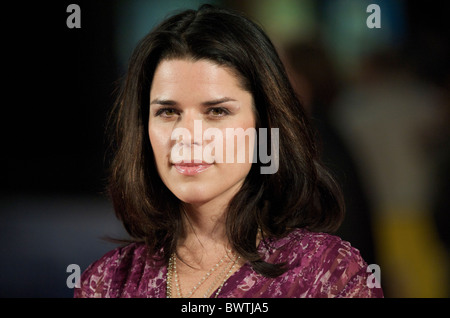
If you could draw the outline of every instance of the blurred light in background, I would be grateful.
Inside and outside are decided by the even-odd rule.
[[[371,0],[339,0],[337,1],[329,0],[323,2],[323,6],[321,10],[322,19],[322,23],[320,23],[324,44],[333,56],[336,63],[342,73],[346,75],[351,75],[358,70],[362,59],[376,52],[394,49],[400,45],[405,35],[405,22],[403,1],[395,0]],[[371,4],[378,4],[381,10],[381,29],[368,29],[366,21],[370,13],[366,13],[366,8]]]

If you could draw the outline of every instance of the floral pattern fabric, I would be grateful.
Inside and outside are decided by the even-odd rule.
[[[288,271],[275,278],[267,278],[254,271],[249,263],[245,264],[228,278],[218,296],[220,298],[311,298],[344,297],[374,298],[383,297],[382,289],[372,282],[372,273],[358,251],[347,242],[335,236],[328,234],[311,232],[304,229],[296,229],[282,239],[267,239],[259,244],[258,249],[264,260],[273,263],[286,262]],[[81,287],[75,290],[74,297],[99,297],[103,298],[134,297],[162,298],[166,297],[166,288],[167,266],[159,263],[148,257],[144,243],[132,243],[124,247],[119,247],[107,253],[88,267],[81,276]]]

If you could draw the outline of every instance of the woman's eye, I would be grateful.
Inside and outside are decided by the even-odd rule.
[[[230,112],[223,108],[213,108],[209,109],[209,114],[210,114],[215,117],[220,117],[230,114],[228,113]]]
[[[159,109],[156,113],[155,116],[167,117],[171,117],[177,114],[176,110],[175,109],[167,108],[161,108],[163,109]]]

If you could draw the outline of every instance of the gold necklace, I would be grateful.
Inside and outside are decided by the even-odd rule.
[[[231,266],[227,274],[226,274],[215,295],[215,298],[217,298],[225,283],[233,271],[233,270],[237,263],[240,257],[239,255],[234,261],[232,264],[230,261],[231,265]],[[224,272],[226,271],[227,267],[224,267],[223,271],[221,273],[216,279],[210,286],[208,290],[205,293],[203,297],[204,298],[208,298],[213,287],[216,286],[217,283]]]
[[[182,299],[181,287],[178,278],[176,267],[176,256],[174,252],[170,258],[166,276],[167,284],[167,298],[172,298],[172,278],[174,278],[175,287],[178,297]],[[213,273],[224,261],[227,255],[226,253],[219,261],[217,264],[212,267],[192,289],[186,298],[190,298],[194,293]],[[231,274],[238,261],[241,257],[239,256],[235,258],[235,259],[225,277],[219,287],[215,295],[215,299],[222,289],[224,284]],[[211,290],[214,286],[219,280],[222,275],[228,267],[225,267],[222,271],[217,277],[211,285],[203,297],[207,298]]]

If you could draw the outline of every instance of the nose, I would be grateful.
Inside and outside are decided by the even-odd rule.
[[[171,139],[175,141],[171,151],[171,158],[172,162],[189,161],[202,162],[202,120],[199,120],[192,116],[180,116],[176,123],[172,133]]]
[[[202,120],[197,117],[194,113],[190,112],[186,112],[183,117],[181,115],[175,126],[174,131],[178,129],[181,133],[178,134],[177,142],[185,146],[196,145],[203,145],[203,135]]]

